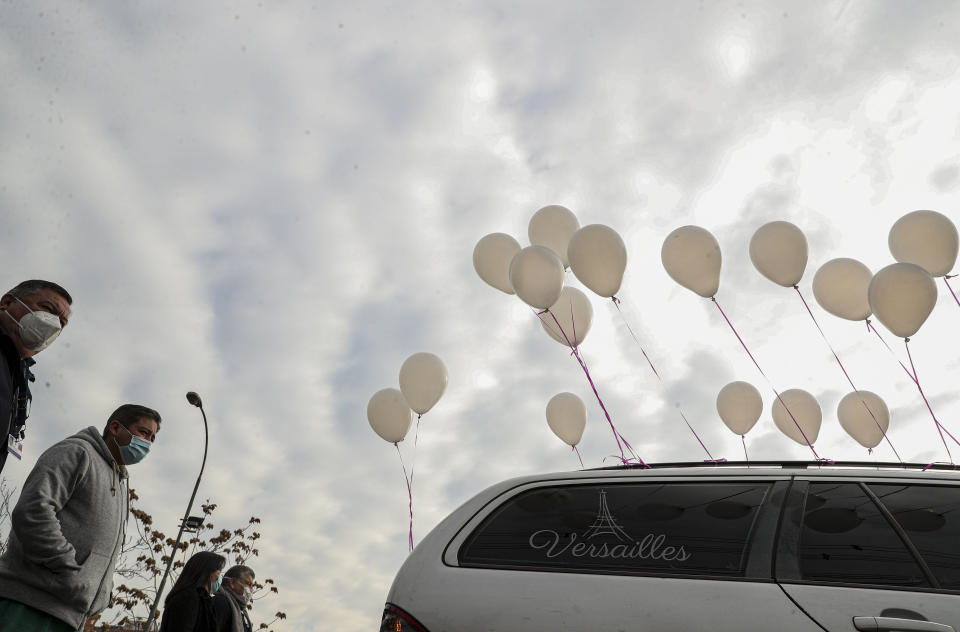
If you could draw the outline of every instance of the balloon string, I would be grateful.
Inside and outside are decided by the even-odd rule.
[[[747,466],[749,469],[749,459],[747,451],[747,449],[745,441],[745,435],[741,435],[745,457],[745,459],[748,465]]]
[[[948,280],[949,279],[954,277],[958,275],[945,275],[943,278],[945,283],[958,306],[960,306],[960,299],[954,291]]]
[[[583,463],[581,455],[576,445],[575,445],[573,446],[572,447],[573,451],[575,452],[580,462],[581,468],[584,469],[585,467]]]
[[[791,418],[818,462],[825,461],[830,461],[820,457],[795,418],[770,380],[764,372],[727,316],[714,296],[710,299],[716,306],[746,352],[758,370],[765,379],[775,394],[778,400]]]
[[[401,462],[408,491],[409,523],[409,532],[408,537],[409,551],[412,552],[414,547],[413,535],[412,531],[413,527],[412,496],[412,491],[410,478],[407,475],[407,471],[405,467],[401,453],[399,449],[398,442],[394,444]]]
[[[860,396],[860,391],[856,386],[840,359],[836,351],[826,336],[814,315],[808,303],[797,285],[793,286],[821,336],[833,355],[837,363],[841,369],[848,382],[855,392]],[[885,431],[870,408],[861,395],[860,400],[863,405],[874,421],[877,427],[881,432],[883,437],[896,455],[901,464],[904,464],[902,459],[890,440]]]
[[[422,416],[423,415],[418,413],[417,418],[417,423],[415,431],[414,453],[410,470],[410,475],[409,477],[411,489],[413,484],[414,476],[414,470],[416,462],[418,439],[420,421]]]
[[[914,383],[916,383],[916,380],[910,371],[896,356],[896,354],[877,329],[872,325],[871,320],[867,319],[865,320],[868,331],[876,334],[876,335],[886,348],[888,351],[900,365]]]
[[[951,464],[953,464],[952,456],[948,445],[944,436],[945,431],[952,440],[960,445],[956,438],[944,428],[942,424],[938,421],[930,404],[924,393],[920,383],[917,370],[913,361],[909,346],[909,338],[905,338],[904,342],[910,364],[913,371],[912,377],[936,425],[938,432],[946,450]]]
[[[945,427],[937,420],[931,406],[927,400],[919,382],[907,342],[910,339],[905,339],[905,344],[911,365],[915,369],[911,372],[896,356],[893,350],[876,328],[872,326],[871,320],[867,319],[866,323],[868,330],[876,334],[888,351],[897,361],[904,370],[910,379],[917,387],[927,406],[928,410],[933,418],[942,439],[945,432],[956,444],[960,445],[960,441]],[[953,464],[951,455],[951,465]],[[947,450],[949,456],[949,448]]]
[[[610,416],[591,376],[587,366],[581,355],[577,346],[572,343],[560,324],[554,313],[548,308],[537,314],[538,318],[542,321],[542,315],[546,313],[552,317],[558,328],[581,367],[606,418],[614,435],[621,456],[619,457],[622,464],[629,464],[630,460],[625,456],[621,442],[621,436],[617,430]],[[634,454],[635,458],[643,467],[647,467],[646,463],[638,456]]]
[[[552,317],[572,353],[584,371],[590,385],[604,413],[614,435],[619,450],[621,455],[621,462],[625,464],[628,462],[624,453],[620,435],[616,429],[609,415],[584,362],[580,356],[576,345],[572,343],[556,317],[551,310],[548,308],[536,314],[542,323],[542,314],[547,313]]]
[[[643,347],[638,337],[633,330],[620,306],[621,300],[613,295],[612,301],[632,337],[640,349],[649,366],[659,382],[666,400],[668,395],[666,386],[663,379],[657,370],[648,354]],[[718,462],[713,456],[687,418],[680,407],[679,403],[677,403],[677,408],[681,417],[700,445],[708,456],[711,462]],[[719,461],[725,461],[725,459],[720,459]]]

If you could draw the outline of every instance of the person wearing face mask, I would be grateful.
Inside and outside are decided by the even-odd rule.
[[[219,554],[206,551],[197,552],[187,560],[178,578],[164,602],[160,632],[217,632],[217,625],[212,596],[220,589],[222,581],[221,572],[226,563],[226,558]]]
[[[82,629],[87,619],[107,608],[111,596],[113,571],[123,543],[129,510],[128,467],[141,461],[149,452],[162,421],[158,412],[145,406],[124,404],[111,413],[102,432],[89,427],[55,444],[41,455],[23,485],[19,499],[11,514],[11,529],[6,547],[0,559],[0,632],[68,632]]]
[[[236,565],[226,571],[223,584],[215,596],[213,601],[217,619],[217,632],[252,632],[252,625],[247,612],[249,606],[252,602],[252,592],[254,587],[255,573],[251,568],[241,565]]]
[[[2,471],[9,454],[19,459],[22,453],[22,444],[25,434],[25,425],[32,398],[29,383],[35,379],[30,369],[34,363],[33,356],[39,353],[54,341],[68,322],[72,297],[65,289],[54,283],[41,280],[29,280],[21,283],[3,295],[0,299],[0,387],[0,430],[7,445],[6,449],[0,451],[0,471]]]

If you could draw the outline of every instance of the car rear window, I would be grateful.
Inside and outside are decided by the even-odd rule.
[[[942,588],[960,589],[960,518],[960,488],[930,485],[902,485],[870,484],[869,486],[890,512],[919,552]]]
[[[770,487],[768,483],[671,483],[660,483],[555,486],[533,489],[511,498],[484,520],[467,539],[459,554],[459,562],[464,566],[507,567],[527,569],[596,572],[739,576],[744,574],[746,547],[759,507]]]

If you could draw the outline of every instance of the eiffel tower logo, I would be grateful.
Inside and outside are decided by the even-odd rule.
[[[588,530],[582,535],[586,539],[590,539],[602,535],[612,535],[622,542],[624,540],[631,541],[632,539],[620,526],[610,512],[608,507],[605,490],[600,490],[600,503],[598,513],[594,522]]]

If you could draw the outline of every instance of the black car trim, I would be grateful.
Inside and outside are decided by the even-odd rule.
[[[884,504],[869,487],[866,483],[861,482],[860,486],[868,497],[874,502],[893,529],[898,535],[907,549],[911,553],[926,576],[927,580],[933,588],[940,589],[941,585],[927,563],[906,532]]]

